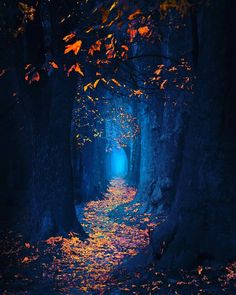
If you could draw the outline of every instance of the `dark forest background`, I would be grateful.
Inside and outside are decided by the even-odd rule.
[[[167,220],[153,231],[146,261],[159,261],[161,267],[175,269],[195,266],[200,264],[226,263],[235,259],[235,216],[236,128],[235,71],[236,66],[235,17],[235,0],[205,1],[185,1],[190,5],[166,8],[160,13],[158,5],[165,2],[183,5],[184,1],[120,1],[129,7],[122,17],[120,27],[107,27],[101,32],[96,30],[97,12],[91,17],[93,9],[98,6],[99,14],[110,2],[89,1],[85,6],[83,0],[79,5],[74,1],[24,1],[27,6],[19,6],[18,1],[1,1],[0,8],[1,21],[0,70],[0,139],[0,216],[2,233],[11,230],[22,233],[25,239],[33,242],[57,235],[66,235],[69,231],[78,232],[83,239],[87,234],[76,218],[74,202],[85,202],[99,196],[106,188],[109,178],[106,173],[106,147],[112,144],[112,134],[106,122],[115,107],[116,113],[112,116],[119,116],[121,107],[135,119],[139,129],[133,138],[126,138],[122,146],[127,156],[129,165],[126,181],[138,189],[136,200],[142,203],[139,212],[168,215]],[[100,38],[112,33],[116,35],[117,44],[128,44],[129,49],[127,59],[113,58],[111,65],[106,68],[89,61],[87,49]],[[116,79],[112,89],[100,82],[96,89],[88,88],[85,95],[101,98],[96,107],[103,120],[98,122],[92,117],[88,117],[93,124],[93,131],[79,126],[77,120],[81,113],[81,99],[85,85],[96,80],[96,74],[99,70],[107,80]],[[147,22],[149,14],[154,20],[148,24],[153,34],[145,40],[145,34],[139,36],[137,42],[124,35],[127,29],[122,23],[122,18],[132,13],[140,8]],[[157,84],[142,84],[151,71],[157,70],[157,65],[163,65],[161,82]],[[64,54],[65,46],[78,38],[84,41],[79,54]],[[184,87],[176,87],[171,71],[163,70],[177,67],[178,75],[185,82]],[[79,60],[84,76],[73,70],[68,77],[67,70]],[[75,39],[66,44],[62,39],[71,32],[75,32]],[[78,133],[85,134],[82,148],[78,148]],[[104,131],[101,137],[92,135],[100,128]],[[140,91],[129,99],[130,89]],[[90,27],[96,27],[89,35],[83,31]],[[168,79],[168,85],[160,84]],[[36,11],[30,11],[29,7],[34,7]]]

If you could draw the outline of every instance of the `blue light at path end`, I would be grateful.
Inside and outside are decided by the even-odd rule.
[[[111,176],[114,177],[124,177],[127,175],[128,169],[128,162],[126,154],[124,150],[125,149],[120,148],[118,149],[114,149],[111,153],[110,162],[111,160]]]

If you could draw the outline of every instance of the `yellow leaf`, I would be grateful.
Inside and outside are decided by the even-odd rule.
[[[94,102],[94,99],[90,96],[87,95],[88,98],[93,102]]]
[[[117,6],[118,2],[119,1],[115,1],[111,6],[109,10],[110,11],[111,11]]]
[[[83,88],[85,92],[86,92],[88,88],[92,88],[92,83],[87,83],[89,84],[86,84]]]
[[[94,88],[96,88],[100,80],[101,79],[98,79],[94,82],[93,87]]]

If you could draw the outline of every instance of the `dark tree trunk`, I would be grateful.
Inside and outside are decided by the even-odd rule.
[[[204,8],[202,16],[202,27],[198,28],[200,33],[198,62],[197,69],[197,79],[190,122],[187,133],[181,172],[178,183],[176,197],[170,214],[166,222],[153,233],[152,242],[154,257],[160,259],[159,266],[174,268],[190,267],[204,263],[214,263],[226,261],[235,258],[235,207],[234,203],[235,195],[236,157],[235,153],[236,145],[235,135],[236,131],[236,125],[235,112],[236,108],[233,79],[236,60],[234,55],[235,49],[235,41],[230,38],[236,34],[231,29],[236,27],[234,15],[235,5],[234,1],[217,1]]]
[[[48,73],[41,68],[48,65],[48,61],[64,58],[57,53],[57,44],[53,44],[51,28],[56,22],[55,17],[51,15],[45,1],[41,1],[34,21],[29,23],[24,34],[11,41],[9,49],[11,57],[3,55],[4,67],[10,69],[5,75],[3,82],[7,80],[4,91],[1,95],[1,101],[9,96],[14,107],[6,106],[4,112],[9,119],[15,117],[14,127],[12,131],[13,140],[6,142],[4,151],[2,155],[4,165],[0,165],[8,175],[12,174],[8,170],[10,169],[9,161],[13,162],[14,168],[19,161],[24,165],[27,182],[17,198],[12,193],[15,181],[11,181],[10,187],[4,188],[10,196],[11,207],[15,208],[7,219],[6,224],[24,233],[27,238],[33,240],[46,238],[51,235],[62,234],[71,231],[75,231],[82,235],[86,235],[76,217],[73,196],[71,155],[70,146],[70,134],[72,111],[72,104],[76,91],[76,80],[67,78],[61,67],[55,74],[51,69]],[[23,68],[27,63],[35,66],[40,75],[40,80],[29,85],[24,80]],[[12,145],[19,143],[19,149],[20,155],[19,160],[12,154],[17,147]],[[2,127],[3,133],[8,127],[9,120],[5,119]],[[3,197],[4,208],[8,209],[9,198]],[[14,97],[19,101],[19,105],[15,104]],[[8,150],[13,151],[7,153],[7,157],[3,158]],[[12,177],[17,178],[16,172]],[[18,93],[12,97],[13,92]],[[22,204],[18,209],[17,204]]]

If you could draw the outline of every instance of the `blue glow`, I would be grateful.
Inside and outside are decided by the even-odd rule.
[[[109,169],[108,173],[111,178],[116,177],[122,177],[122,178],[126,176],[128,171],[128,162],[127,157],[125,151],[121,148],[113,149],[108,158],[109,163],[108,168]]]

